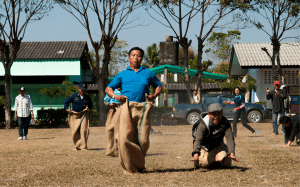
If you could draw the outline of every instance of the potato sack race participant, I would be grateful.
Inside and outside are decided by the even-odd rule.
[[[120,112],[111,117],[116,121],[115,128],[117,129],[118,138],[117,138],[120,161],[125,173],[131,173],[142,172],[145,168],[145,156],[149,147],[150,122],[149,118],[151,109],[153,105],[152,102],[147,101],[152,101],[162,92],[162,85],[161,83],[154,73],[142,66],[141,65],[144,53],[144,51],[138,47],[134,47],[129,52],[128,62],[130,62],[130,66],[125,70],[119,73],[108,86],[105,91],[108,96],[122,103],[120,107]],[[122,91],[121,95],[115,95],[113,90],[122,86]],[[149,95],[150,85],[151,85],[155,88],[155,92],[153,95]],[[147,93],[148,97],[144,97]]]
[[[283,125],[285,129],[284,139],[286,144],[285,147],[289,147],[296,137],[296,142],[299,147],[300,145],[300,121],[299,114],[297,114],[293,116],[282,116],[279,121],[279,123]]]
[[[235,95],[234,102],[226,101],[222,102],[225,104],[235,104],[236,106],[236,107],[233,111],[235,112],[234,116],[233,125],[233,136],[236,137],[237,137],[237,122],[239,118],[241,118],[241,122],[243,126],[253,133],[253,136],[257,136],[257,130],[254,130],[251,126],[246,123],[246,116],[245,103],[245,99],[240,93],[240,89],[239,87],[235,87],[234,92],[235,90]]]
[[[117,141],[118,134],[117,133],[117,129],[114,125],[119,123],[119,121],[113,121],[115,120],[119,120],[119,118],[113,118],[114,115],[119,115],[120,109],[120,103],[114,98],[109,97],[106,93],[106,95],[104,98],[104,103],[110,107],[110,109],[107,115],[107,118],[105,126],[105,131],[106,151],[106,156],[111,156],[113,157],[118,156]],[[117,95],[121,95],[121,92],[122,88],[119,88],[114,90],[114,96]]]
[[[79,92],[77,92],[73,94],[66,99],[64,103],[64,108],[68,113],[68,117],[69,125],[71,129],[73,142],[75,146],[76,150],[87,150],[87,143],[89,132],[89,111],[92,109],[93,105],[91,100],[89,96],[86,94],[87,90],[87,84],[85,83],[81,83],[79,88]],[[69,109],[69,103],[72,103],[72,110]]]
[[[193,161],[196,168],[200,167],[205,168],[209,167],[212,163],[216,162],[220,163],[224,167],[231,167],[231,160],[239,162],[235,156],[235,145],[230,124],[226,117],[223,116],[223,110],[221,105],[217,103],[209,105],[207,114],[204,118],[200,118],[200,122],[197,128],[196,132],[194,132],[195,135],[194,150],[191,155],[195,158],[189,161]],[[227,146],[223,141],[224,136],[226,138]]]

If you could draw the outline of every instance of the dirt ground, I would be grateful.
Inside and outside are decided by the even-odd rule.
[[[151,143],[150,148],[146,156],[146,174],[124,175],[118,158],[105,157],[105,150],[104,127],[91,127],[88,145],[89,151],[75,151],[71,139],[71,133],[69,128],[46,129],[29,129],[28,140],[17,141],[18,135],[18,129],[0,129],[0,186],[300,186],[300,149],[294,142],[292,147],[288,148],[283,147],[283,135],[271,136],[272,132],[271,123],[261,123],[257,124],[249,124],[258,131],[258,137],[252,137],[252,133],[238,123],[238,136],[235,140],[236,144],[236,156],[241,162],[233,162],[233,166],[228,169],[194,169],[193,162],[190,163],[192,148],[191,125],[153,126],[156,133],[150,136]]]

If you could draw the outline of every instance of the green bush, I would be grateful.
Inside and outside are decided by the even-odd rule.
[[[61,108],[57,109],[47,109],[45,110],[42,106],[42,109],[37,111],[37,119],[44,123],[49,124],[54,124],[59,125],[57,124],[65,123],[65,122],[68,117],[68,113],[64,110],[66,109]]]

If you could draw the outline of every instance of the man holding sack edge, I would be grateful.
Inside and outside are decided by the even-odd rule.
[[[142,172],[145,168],[145,156],[149,148],[150,121],[149,118],[151,109],[153,105],[152,102],[147,101],[152,101],[162,92],[162,85],[161,83],[154,73],[142,66],[141,65],[144,53],[144,51],[138,47],[134,47],[129,52],[128,62],[130,62],[130,66],[125,70],[119,73],[108,86],[105,91],[108,96],[122,103],[119,108],[119,112],[110,117],[114,118],[117,137],[116,136],[118,144],[119,156],[124,173],[131,173]],[[122,95],[115,95],[113,90],[122,86]],[[149,95],[150,85],[151,85],[155,88],[155,92],[153,95]],[[144,97],[147,93],[148,97]]]
[[[86,96],[87,88],[87,84],[85,83],[81,83],[79,88],[79,92],[77,92],[73,94],[66,99],[64,103],[64,109],[69,113],[68,116],[69,125],[71,129],[73,142],[75,146],[76,150],[87,150],[87,143],[89,132],[89,111],[92,109],[93,105],[91,100],[89,96],[87,94]],[[72,110],[69,109],[69,103],[72,103]]]

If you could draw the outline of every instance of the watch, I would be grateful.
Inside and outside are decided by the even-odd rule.
[[[115,99],[116,94],[114,94],[112,98]]]

